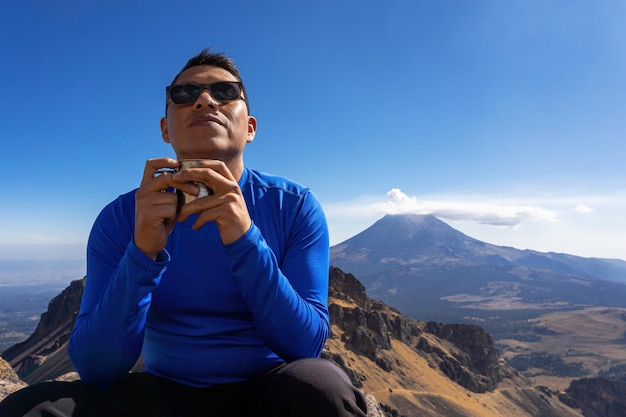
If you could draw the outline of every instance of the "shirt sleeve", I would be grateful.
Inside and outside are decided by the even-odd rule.
[[[146,317],[151,301],[151,293],[158,284],[169,259],[167,252],[163,251],[157,258],[156,262],[145,255],[134,244],[132,238],[134,216],[126,211],[122,201],[118,199],[103,210],[98,217],[91,231],[87,247],[87,277],[79,314],[71,334],[68,351],[71,360],[83,381],[102,389],[107,389],[128,372],[139,358],[142,346]]]
[[[253,224],[250,230],[239,240],[225,247],[232,260],[232,277],[240,287],[256,326],[268,347],[285,360],[289,361],[305,357],[318,357],[322,350],[330,331],[327,302],[328,292],[329,257],[329,241],[327,223],[320,204],[309,190],[296,210],[295,219],[290,227],[280,265],[275,255],[257,226]]]

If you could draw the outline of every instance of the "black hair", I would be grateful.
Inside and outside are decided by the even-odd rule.
[[[221,68],[227,71],[237,78],[237,80],[241,82],[243,95],[243,99],[248,109],[248,114],[250,114],[250,107],[247,92],[239,71],[232,58],[229,57],[223,53],[217,52],[212,52],[209,48],[205,48],[197,55],[189,59],[185,65],[178,73],[171,82],[170,86],[174,84],[182,73],[189,68],[200,65],[208,65]],[[168,102],[168,98],[166,98],[166,109]]]

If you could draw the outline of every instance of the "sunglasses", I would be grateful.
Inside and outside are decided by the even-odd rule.
[[[209,92],[210,96],[215,100],[219,102],[228,102],[237,100],[241,98],[242,88],[243,84],[241,82],[227,81],[222,81],[208,84],[200,84],[190,83],[173,85],[166,87],[166,93],[174,104],[190,104],[194,103],[205,89]]]

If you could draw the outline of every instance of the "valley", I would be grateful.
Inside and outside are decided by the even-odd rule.
[[[548,313],[537,318],[528,320],[529,328],[534,330],[534,337],[523,340],[519,338],[495,338],[505,360],[537,384],[547,386],[555,390],[564,390],[574,378],[601,376],[618,380],[626,381],[624,370],[626,366],[626,308],[589,307],[580,310]]]
[[[0,353],[12,346],[28,338],[34,331],[40,319],[41,314],[45,312],[49,303],[52,298],[60,293],[67,285],[67,283],[55,283],[40,283],[32,285],[0,285]]]

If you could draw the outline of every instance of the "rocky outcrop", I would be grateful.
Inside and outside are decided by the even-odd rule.
[[[451,379],[473,392],[486,392],[495,389],[504,376],[506,372],[500,361],[500,356],[493,343],[492,339],[479,325],[447,324],[427,322],[424,329],[425,333],[435,335],[440,339],[448,341],[455,347],[451,349],[452,355],[438,355],[439,368]],[[416,348],[425,353],[432,353],[433,346],[429,343],[427,338],[420,338]],[[435,351],[440,354],[436,347]]]
[[[626,416],[626,383],[617,381],[612,381],[601,378],[586,378],[578,380],[572,381],[569,388],[561,396],[561,401],[573,408],[581,409],[585,417],[622,417]]]
[[[0,401],[4,398],[9,394],[20,389],[28,385],[20,379],[9,363],[4,360],[0,358]]]
[[[27,378],[29,374],[41,366],[49,355],[59,351],[69,341],[69,336],[79,311],[81,299],[84,287],[85,278],[74,281],[57,296],[50,301],[47,311],[41,315],[40,322],[31,336],[26,340],[13,346],[2,353],[2,357],[9,363],[22,379]]]
[[[366,294],[365,288],[352,274],[348,274],[335,267],[330,268],[330,297],[351,303],[347,306],[341,303],[330,303],[331,322],[338,326],[343,332],[343,339],[347,347],[369,358],[385,371],[390,371],[394,365],[387,356],[378,354],[383,350],[390,350],[392,337],[407,345],[412,345],[417,352],[428,359],[431,364],[437,367],[453,381],[472,392],[481,393],[495,389],[504,376],[514,371],[501,362],[497,351],[490,336],[480,326],[460,324],[423,323],[401,315],[398,311],[380,302],[369,299]],[[348,371],[354,379],[353,382],[358,386],[362,377]]]

